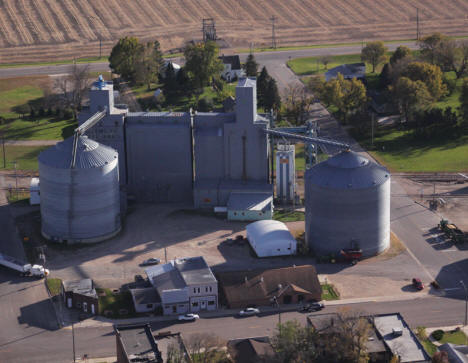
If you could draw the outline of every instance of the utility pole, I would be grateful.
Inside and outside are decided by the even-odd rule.
[[[2,141],[2,145],[3,161],[3,168],[6,169],[6,162],[5,145],[5,139],[3,131],[1,134]]]
[[[72,335],[73,351],[73,361],[74,363],[76,362],[75,347],[75,343],[74,328],[74,324],[72,321]]]
[[[464,289],[465,293],[465,315],[464,326],[467,326],[468,322],[468,291],[466,286],[463,280],[460,280],[460,282],[462,285]]]
[[[371,122],[371,145],[373,148],[374,144],[374,119],[375,115],[372,111]]]
[[[417,28],[416,35],[416,40],[419,40],[420,39],[419,24],[419,8],[416,8],[417,12],[416,21],[417,25],[416,23]]]
[[[17,168],[17,161],[14,161],[15,176],[16,192],[16,197],[18,200],[18,185]]]
[[[277,47],[276,42],[275,27],[275,23],[277,19],[275,16],[273,16],[269,19],[272,21],[272,43],[271,47],[274,49],[278,48]]]

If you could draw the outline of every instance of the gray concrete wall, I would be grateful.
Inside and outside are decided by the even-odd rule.
[[[192,183],[193,179],[192,170],[192,152],[190,118],[189,114],[185,113],[180,115],[142,116],[129,114],[126,123],[126,140],[128,175],[128,193],[134,195],[138,201],[149,202],[192,202]]]

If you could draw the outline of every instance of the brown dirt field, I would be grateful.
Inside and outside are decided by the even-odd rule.
[[[203,18],[214,17],[218,36],[224,39],[230,47],[248,47],[252,41],[255,46],[268,46],[271,41],[271,16],[277,16],[277,44],[285,46],[384,39],[410,39],[415,37],[416,6],[419,6],[420,28],[423,35],[438,31],[451,35],[468,35],[468,2],[464,0],[429,0],[422,2],[418,0],[296,0],[190,0],[75,0],[1,0],[0,5],[0,63],[44,61],[77,57],[96,56],[99,52],[99,39],[102,39],[104,54],[108,53],[117,39],[127,35],[136,36],[144,40],[158,39],[165,51],[180,47],[188,40],[201,38],[201,23]]]

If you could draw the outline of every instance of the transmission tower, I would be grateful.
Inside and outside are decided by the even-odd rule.
[[[272,43],[271,47],[274,49],[278,48],[277,47],[276,42],[275,27],[275,23],[277,19],[275,16],[272,16],[270,19],[272,23]]]
[[[215,22],[213,18],[204,18],[203,21],[202,25],[203,39],[204,42],[211,41],[216,41],[217,39],[216,31]]]

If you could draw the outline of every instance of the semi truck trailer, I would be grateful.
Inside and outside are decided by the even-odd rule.
[[[49,274],[49,270],[40,265],[33,265],[25,263],[14,258],[0,253],[0,265],[6,266],[19,272],[23,276],[34,276],[42,278]]]

